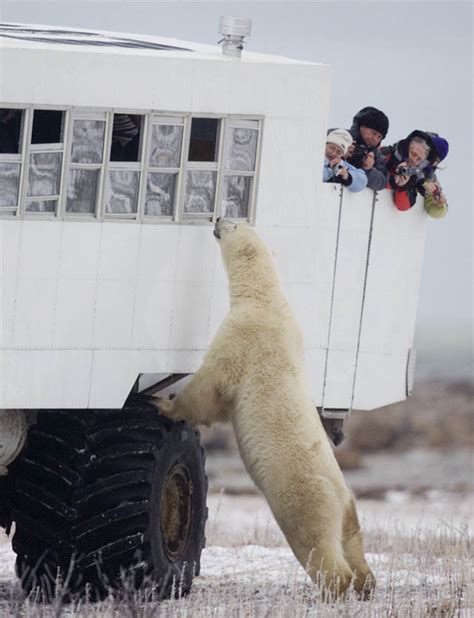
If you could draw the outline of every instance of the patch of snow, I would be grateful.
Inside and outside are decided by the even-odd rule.
[[[385,493],[385,498],[388,503],[395,504],[400,504],[408,502],[410,500],[410,496],[409,492],[405,491],[390,490]]]
[[[10,582],[15,578],[14,573],[15,555],[11,547],[11,543],[7,540],[2,544],[0,544],[0,582]]]
[[[297,561],[289,548],[271,548],[253,545],[238,547],[210,547],[203,550],[201,561],[201,579],[202,583],[209,577],[215,584],[216,578],[222,578],[243,583],[263,585],[269,583],[282,583],[282,575],[288,580],[284,583],[299,581],[303,583],[308,579],[304,570]]]

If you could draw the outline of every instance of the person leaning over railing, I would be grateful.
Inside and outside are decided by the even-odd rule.
[[[416,130],[410,133],[406,138],[388,147],[382,148],[389,175],[387,187],[392,189],[394,202],[397,209],[401,211],[408,210],[415,204],[418,192],[425,197],[425,209],[430,216],[439,218],[446,214],[447,207],[445,199],[440,190],[435,171],[440,159],[433,137],[427,132]]]
[[[323,170],[323,181],[337,183],[341,184],[354,192],[360,191],[367,186],[367,177],[363,170],[356,168],[343,159],[353,141],[349,132],[343,129],[337,129],[332,131],[327,135],[326,140],[325,156]]]
[[[354,116],[352,125],[349,131],[353,138],[353,142],[348,151],[346,159],[348,163],[363,170],[367,177],[367,187],[376,191],[383,190],[387,186],[388,174],[385,165],[384,157],[379,149],[381,142],[386,136],[389,126],[389,119],[383,112],[374,107],[369,106],[363,108]]]

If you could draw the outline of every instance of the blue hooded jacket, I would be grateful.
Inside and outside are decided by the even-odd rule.
[[[329,161],[327,157],[325,157],[323,169],[323,182],[333,182],[341,184],[347,187],[350,191],[355,192],[363,190],[367,185],[367,176],[363,169],[356,168],[346,161],[342,160],[340,164],[348,170],[349,174],[349,178],[345,182],[341,177],[337,175],[337,169],[336,171],[329,165]]]

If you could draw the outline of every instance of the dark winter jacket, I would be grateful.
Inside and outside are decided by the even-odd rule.
[[[359,125],[356,114],[353,124],[349,130],[356,144],[356,148],[352,157],[348,157],[347,161],[357,168],[362,168],[364,156],[370,152],[374,153],[374,167],[370,170],[364,170],[367,176],[368,181],[367,186],[376,191],[382,190],[386,187],[388,179],[388,173],[385,164],[385,159],[383,155],[377,147],[368,147],[365,143],[360,134]]]
[[[393,192],[394,203],[398,210],[407,210],[413,206],[416,201],[417,193],[425,196],[424,183],[427,181],[436,182],[435,168],[435,163],[437,156],[433,141],[427,133],[419,130],[414,130],[404,139],[391,146],[382,148],[382,152],[385,157],[385,162],[389,175],[387,188],[391,188]],[[415,172],[410,175],[407,183],[401,187],[398,187],[395,182],[396,171],[399,165],[407,160],[408,156],[409,144],[414,137],[420,137],[427,143],[430,149],[427,159],[415,168]]]

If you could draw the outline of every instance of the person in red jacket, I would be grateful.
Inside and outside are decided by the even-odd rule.
[[[435,170],[439,157],[433,139],[429,133],[419,130],[415,130],[404,139],[389,147],[382,149],[389,174],[387,188],[392,189],[394,202],[397,209],[404,212],[409,209],[416,203],[417,193],[425,195],[426,191],[425,186],[436,181]]]

